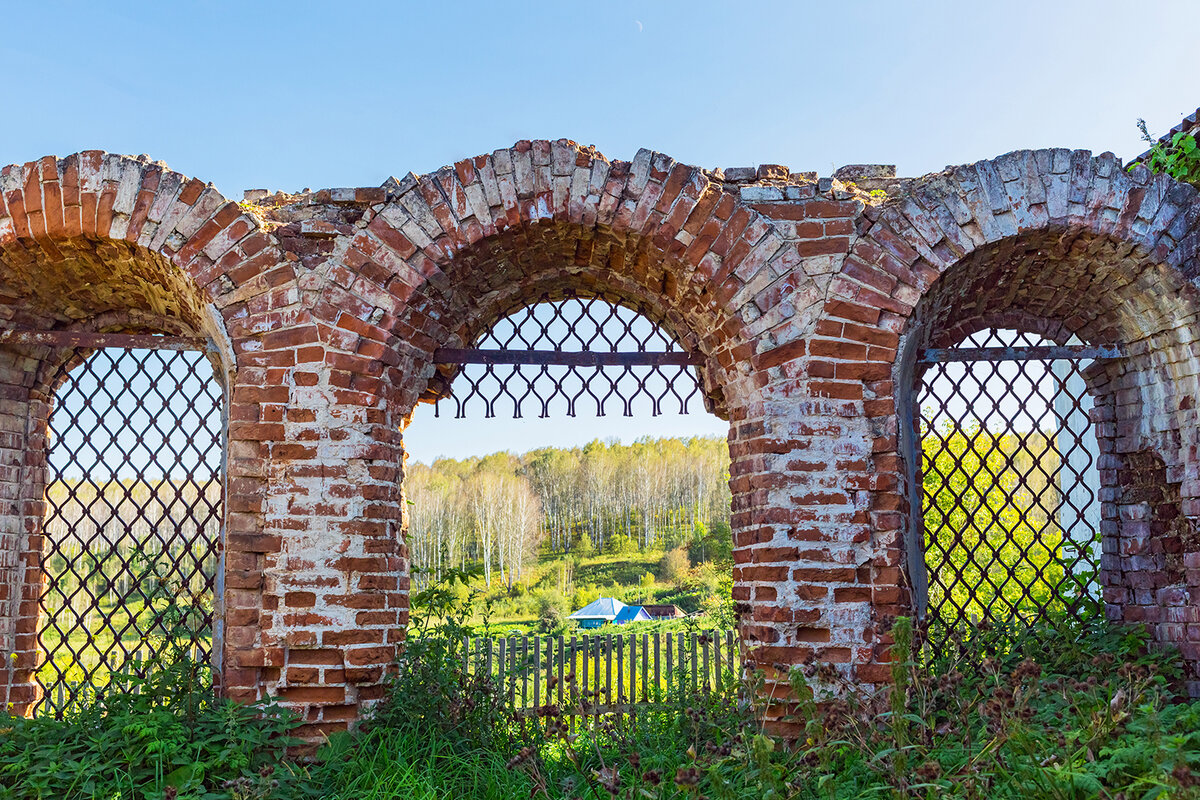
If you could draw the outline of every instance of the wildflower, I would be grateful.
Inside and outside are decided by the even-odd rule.
[[[620,785],[620,775],[615,767],[605,767],[599,770],[594,770],[593,773],[602,786],[609,794],[614,795],[618,793]]]
[[[1042,675],[1042,669],[1041,665],[1032,660],[1027,658],[1014,670],[1013,675],[1014,682],[1019,682],[1028,679],[1036,680]]]
[[[513,769],[515,767],[528,760],[532,754],[532,749],[526,745],[520,749],[516,755],[509,759],[505,766],[509,769]]]
[[[1188,788],[1200,785],[1200,779],[1191,771],[1189,766],[1185,763],[1181,762],[1175,766],[1171,774],[1173,779],[1177,781],[1181,788]]]
[[[658,786],[662,779],[661,771],[654,769],[650,769],[643,773],[642,778],[644,781],[652,786]]]
[[[678,768],[674,781],[676,785],[682,789],[698,786],[700,779],[700,772],[695,766],[690,767],[682,767]]]
[[[938,779],[942,773],[942,766],[939,761],[932,759],[923,763],[916,771],[917,776],[923,780],[928,782]]]

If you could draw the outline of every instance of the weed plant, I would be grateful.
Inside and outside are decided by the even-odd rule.
[[[48,715],[24,719],[0,710],[0,800],[119,800],[164,800],[258,796],[275,789],[275,774],[293,740],[286,735],[297,723],[294,715],[269,702],[249,705],[219,698],[214,690],[210,666],[195,661],[191,655],[197,617],[188,595],[178,586],[149,581],[147,607],[154,612],[153,628],[163,633],[150,649],[155,655],[139,669],[113,673],[104,689],[68,706],[60,720]]]
[[[967,798],[1153,800],[1200,797],[1200,705],[1183,698],[1179,657],[1150,647],[1141,629],[1113,627],[1098,617],[1035,628],[983,626],[934,636],[901,617],[891,630],[892,687],[878,692],[854,685],[833,665],[814,665],[775,672],[788,678],[770,685],[760,671],[718,692],[703,688],[618,717],[595,715],[597,698],[567,673],[563,703],[516,714],[506,707],[494,677],[474,671],[461,646],[465,634],[489,632],[470,627],[472,597],[458,590],[471,576],[462,573],[415,596],[415,622],[386,699],[354,732],[335,735],[310,762],[284,759],[292,718],[270,705],[241,706],[220,701],[186,654],[158,665],[134,693],[108,694],[60,721],[7,719],[0,745],[0,798],[230,798],[234,800],[547,798],[607,800],[813,800],[828,798]]]
[[[616,799],[709,798],[772,800],[811,798],[1107,798],[1111,800],[1200,798],[1200,705],[1183,698],[1179,657],[1150,647],[1142,629],[1113,627],[1100,618],[1063,618],[1038,628],[981,625],[931,636],[903,617],[895,622],[891,655],[893,688],[881,691],[855,686],[831,665],[792,668],[785,683],[768,687],[760,672],[723,692],[704,690],[617,718],[589,715],[598,699],[567,675],[566,706],[545,705],[524,716],[507,712],[492,678],[473,675],[456,644],[466,631],[467,603],[457,607],[436,592],[424,598],[425,611],[438,610],[440,622],[411,642],[387,701],[359,732],[334,738],[315,762],[282,784],[286,797],[521,797]]]

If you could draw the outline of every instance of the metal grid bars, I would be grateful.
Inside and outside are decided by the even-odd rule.
[[[1096,442],[1083,370],[1093,359],[1118,355],[1112,347],[1057,346],[1033,335],[995,329],[974,335],[957,348],[923,351],[917,427],[921,463],[920,496],[925,567],[925,607],[930,620],[952,627],[968,621],[1035,623],[1094,607],[1098,600],[1097,572],[1100,554],[1100,516]]]
[[[35,677],[43,693],[38,712],[60,714],[74,702],[104,689],[113,672],[142,669],[142,660],[171,652],[186,652],[205,662],[211,657],[215,592],[223,504],[222,467],[224,430],[222,393],[204,353],[183,350],[110,348],[78,351],[61,370],[49,426],[43,555],[44,585],[40,600],[39,641],[46,657]]]
[[[486,419],[511,411],[514,418],[522,418],[527,409],[544,419],[554,413],[606,415],[609,410],[618,410],[624,417],[647,412],[654,417],[667,412],[685,414],[700,388],[695,368],[700,359],[682,350],[670,334],[645,316],[643,308],[630,308],[604,298],[570,296],[556,301],[544,296],[536,303],[519,308],[485,332],[470,349],[439,349],[435,355],[437,363],[462,365],[452,395],[457,419],[481,407]]]

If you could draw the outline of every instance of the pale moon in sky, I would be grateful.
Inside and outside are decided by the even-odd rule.
[[[643,25],[641,21],[639,20],[635,20],[635,24],[637,27],[639,33],[643,32]]]

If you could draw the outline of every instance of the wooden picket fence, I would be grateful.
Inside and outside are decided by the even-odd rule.
[[[741,660],[734,631],[699,631],[695,632],[617,633],[545,636],[467,637],[463,644],[471,672],[491,674],[507,707],[515,711],[529,711],[552,704],[568,716],[623,715],[639,708],[694,696],[697,692],[720,690],[736,685]]]

